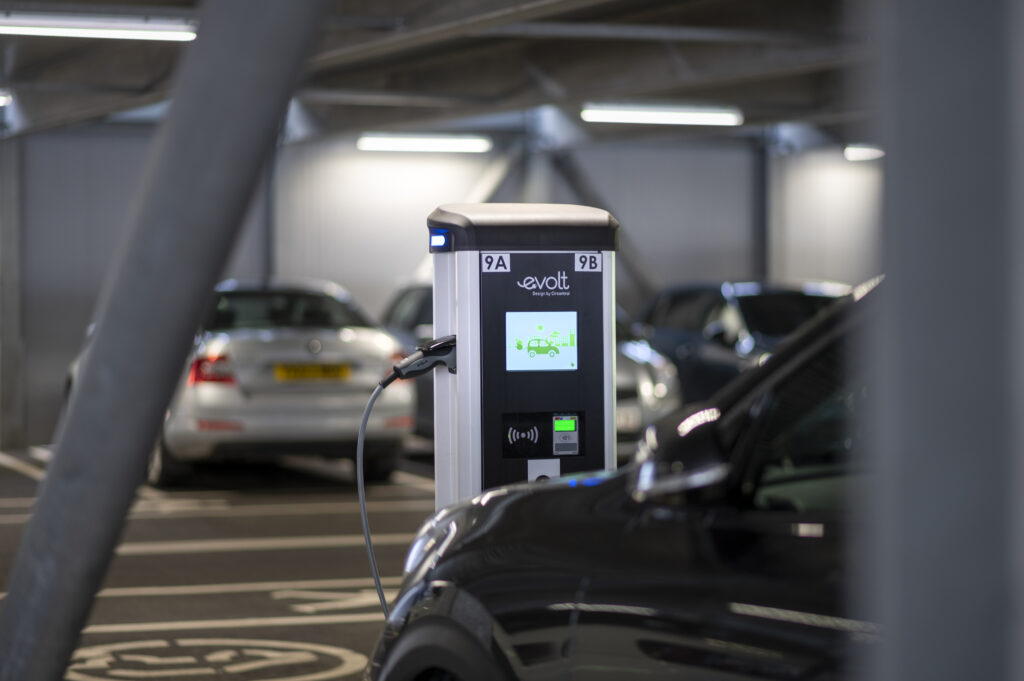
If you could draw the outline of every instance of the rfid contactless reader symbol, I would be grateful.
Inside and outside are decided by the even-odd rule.
[[[539,429],[535,426],[529,430],[521,431],[514,427],[510,427],[508,430],[507,437],[510,444],[514,444],[520,440],[524,439],[536,444],[539,442]]]

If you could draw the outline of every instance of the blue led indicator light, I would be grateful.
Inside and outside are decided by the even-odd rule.
[[[430,247],[444,247],[446,243],[446,236],[443,234],[432,234],[430,237]]]

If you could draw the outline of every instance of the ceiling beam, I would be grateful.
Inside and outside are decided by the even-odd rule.
[[[498,3],[496,8],[440,23],[421,26],[413,24],[400,31],[352,45],[326,50],[315,56],[309,64],[314,72],[341,68],[389,58],[439,45],[483,31],[511,23],[532,21],[610,3],[615,0],[530,0],[508,8],[507,3]]]
[[[662,44],[623,45],[614,43],[569,50],[565,46],[542,43],[510,43],[501,48],[479,47],[421,61],[325,78],[319,85],[326,87],[344,82],[363,89],[385,89],[391,84],[408,92],[455,97],[479,103],[458,108],[457,115],[468,116],[522,109],[550,103],[577,103],[587,100],[666,99],[701,99],[703,94],[711,95],[707,100],[729,105],[731,87],[737,100],[752,86],[767,81],[806,77],[841,70],[865,58],[862,49],[848,46],[755,46],[729,47],[718,45],[693,46],[685,50],[666,49]],[[432,111],[344,110],[336,109],[322,112],[329,127],[348,130],[366,127],[430,125],[443,118]],[[793,112],[804,113],[815,100],[810,96],[800,96]],[[831,93],[822,93],[827,101],[834,99]]]
[[[810,42],[809,36],[789,32],[760,30],[721,28],[698,26],[649,25],[619,23],[530,22],[501,25],[474,33],[478,37],[510,37],[538,39],[643,41],[713,43],[803,43]]]
[[[475,104],[476,100],[465,98],[448,97],[419,93],[402,92],[390,90],[362,90],[306,88],[297,93],[298,98],[308,103],[341,106],[368,106],[430,108],[450,108]]]

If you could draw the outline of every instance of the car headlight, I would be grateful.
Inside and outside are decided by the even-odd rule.
[[[465,514],[466,506],[461,505],[444,508],[423,524],[417,533],[408,552],[404,566],[404,575],[408,575],[421,570],[425,564],[429,562],[428,570],[433,567],[452,541]]]

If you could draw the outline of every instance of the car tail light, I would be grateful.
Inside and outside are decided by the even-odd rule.
[[[199,419],[197,425],[198,430],[203,431],[237,432],[243,430],[243,424],[237,421],[221,420]]]
[[[188,384],[192,385],[203,382],[210,382],[230,384],[236,384],[236,379],[230,368],[229,357],[225,355],[206,357],[196,358],[191,365],[188,378]]]
[[[414,427],[414,418],[410,415],[403,415],[405,416],[400,416],[388,418],[385,423],[385,428],[394,429],[398,428],[403,429]]]

